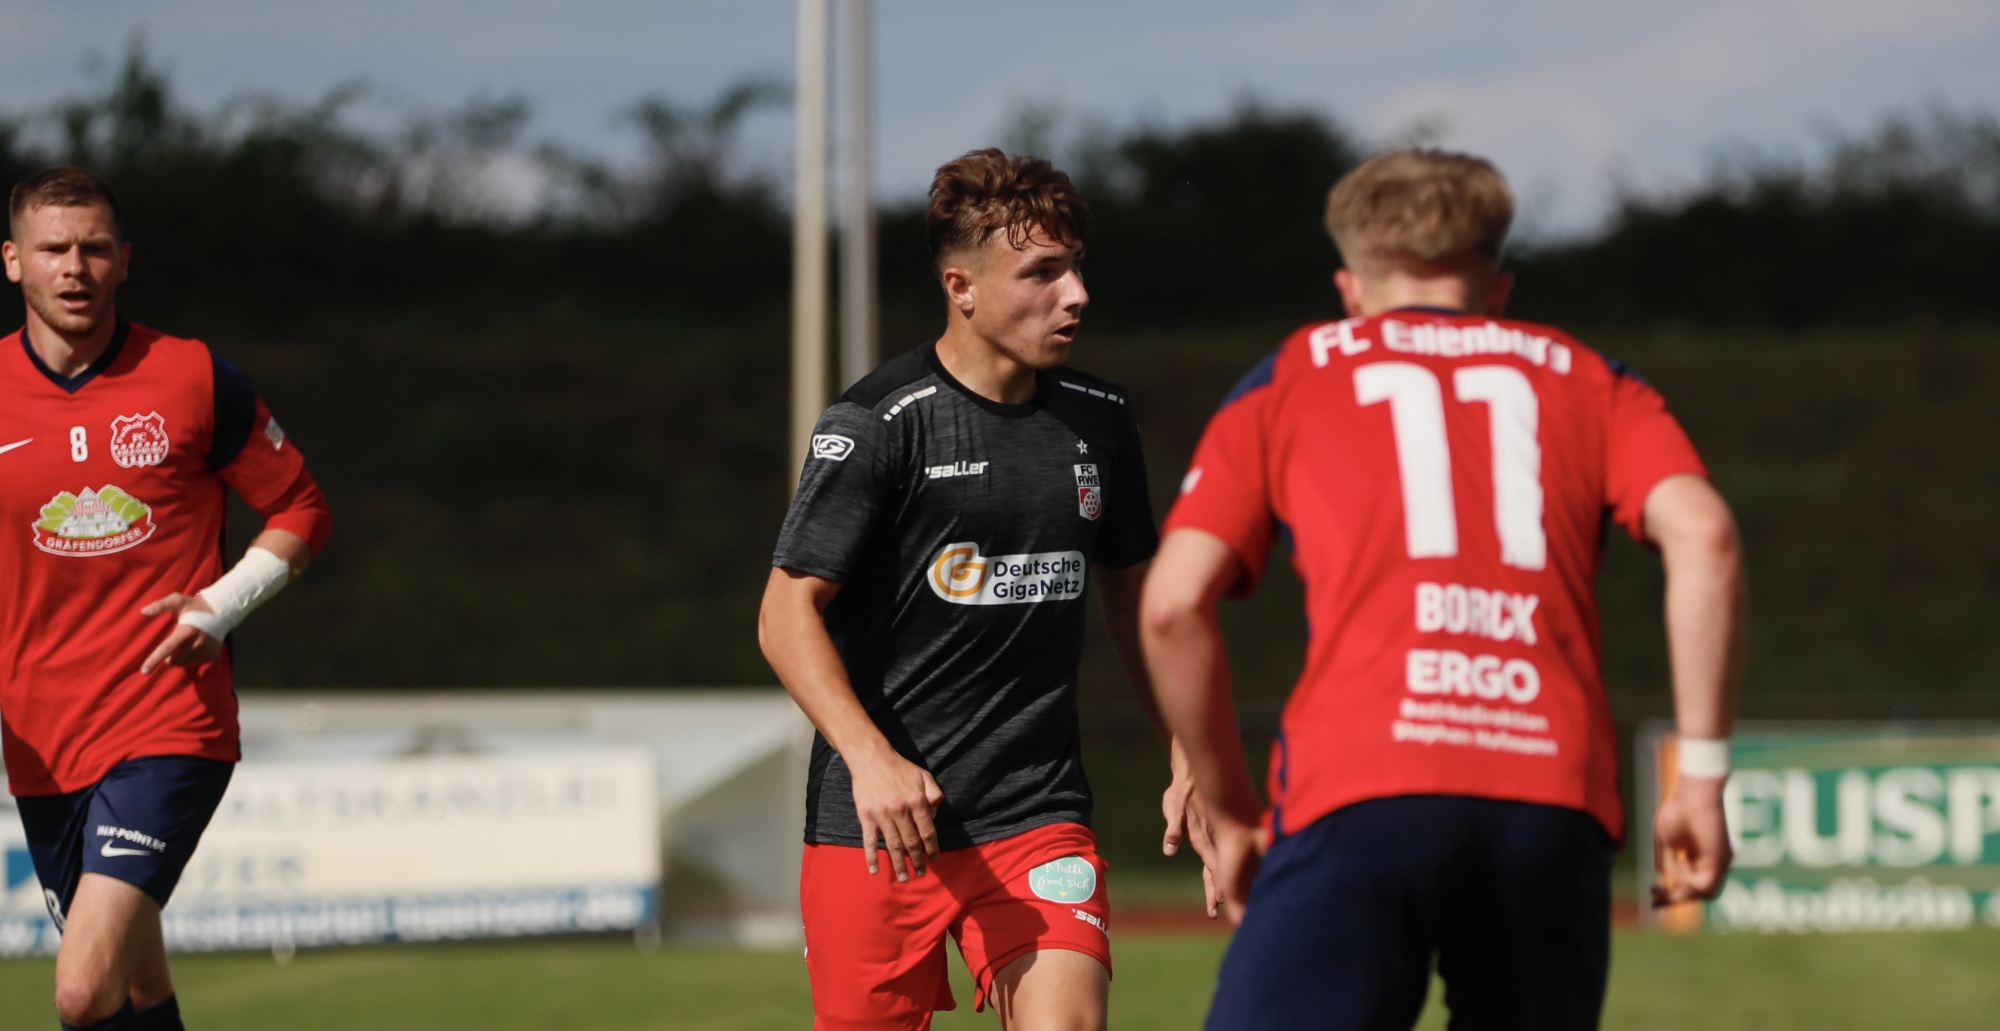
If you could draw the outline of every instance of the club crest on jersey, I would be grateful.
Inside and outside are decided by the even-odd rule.
[[[35,547],[52,554],[86,557],[123,551],[144,541],[156,531],[150,507],[112,484],[95,489],[86,488],[75,494],[62,491],[41,508],[41,518],[32,525]]]
[[[1076,481],[1080,516],[1089,520],[1097,520],[1102,513],[1103,503],[1101,488],[1101,482],[1096,464],[1078,464],[1073,466]]]
[[[114,461],[121,469],[159,465],[165,458],[171,446],[163,417],[156,411],[143,415],[120,416],[112,422],[109,448]]]

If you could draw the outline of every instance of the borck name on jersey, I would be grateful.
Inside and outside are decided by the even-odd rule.
[[[941,479],[957,477],[983,475],[991,463],[987,461],[960,461],[949,464],[928,466],[925,470],[928,479]]]

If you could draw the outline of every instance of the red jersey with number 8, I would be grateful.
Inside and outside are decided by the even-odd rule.
[[[1594,590],[1608,521],[1642,540],[1642,509],[1650,489],[1673,474],[1707,475],[1694,449],[1656,391],[1631,373],[1546,325],[1424,309],[1401,309],[1382,316],[1305,326],[1246,377],[1206,428],[1165,528],[1206,530],[1228,544],[1247,572],[1238,591],[1254,588],[1274,539],[1283,539],[1305,587],[1310,633],[1305,669],[1284,710],[1268,773],[1272,830],[1288,834],[1345,805],[1373,798],[1445,793],[1546,804],[1586,811],[1622,840],[1624,823],[1617,783],[1617,744],[1600,674],[1601,643]]]
[[[241,374],[203,345],[122,322],[105,354],[76,376],[63,377],[46,367],[20,331],[0,339],[0,593],[0,736],[11,794],[46,795],[83,789],[124,758],[183,754],[234,762],[238,757],[236,709],[227,654],[194,668],[169,666],[141,676],[141,662],[172,632],[172,617],[140,615],[142,606],[176,592],[193,593],[220,577],[227,487],[266,517],[266,527],[294,531],[317,550],[329,527],[325,503],[300,456]]]

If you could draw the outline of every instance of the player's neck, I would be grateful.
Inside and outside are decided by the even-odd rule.
[[[85,334],[63,334],[40,319],[30,306],[27,313],[24,327],[30,346],[45,366],[60,377],[71,378],[83,372],[105,352],[116,333],[117,321],[115,316],[105,318]]]
[[[1498,317],[1503,314],[1511,286],[1511,278],[1506,272],[1475,274],[1456,272],[1422,274],[1396,269],[1387,269],[1361,277],[1344,269],[1336,280],[1349,315],[1370,317],[1405,308],[1440,309]]]
[[[937,358],[948,374],[964,387],[989,400],[1004,404],[1021,404],[1032,400],[1037,390],[1036,371],[973,331],[970,326],[954,319],[936,343]]]

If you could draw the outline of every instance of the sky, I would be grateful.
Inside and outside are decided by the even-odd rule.
[[[1492,157],[1514,184],[1529,233],[1565,235],[1598,226],[1619,182],[1661,191],[1695,182],[1726,147],[1807,156],[1833,132],[1863,131],[1887,114],[1939,103],[1994,112],[2000,102],[2000,4],[1989,0],[1362,0],[1020,0],[1004,5],[942,0],[874,0],[878,193],[895,199],[919,195],[937,163],[996,141],[1024,106],[1054,107],[1075,124],[1184,124],[1221,117],[1244,98],[1326,114],[1370,144],[1387,144],[1426,130],[1437,143]],[[631,155],[637,139],[616,114],[648,93],[699,104],[745,76],[793,78],[796,0],[349,0],[336,4],[290,4],[256,0],[10,0],[0,8],[0,109],[14,114],[94,86],[87,58],[115,59],[136,29],[184,102],[202,110],[243,91],[308,100],[345,81],[366,80],[397,110],[439,110],[478,96],[522,95],[534,105],[530,135],[615,157]],[[774,110],[745,126],[748,157],[784,170],[791,150],[791,114]]]

